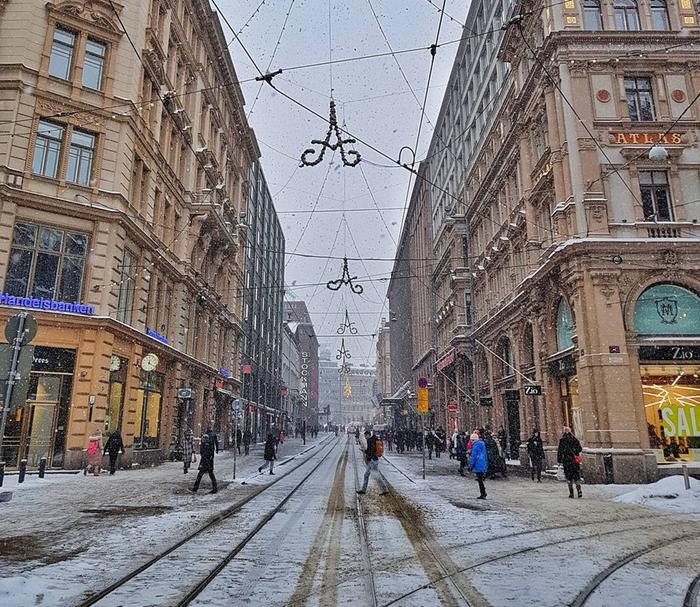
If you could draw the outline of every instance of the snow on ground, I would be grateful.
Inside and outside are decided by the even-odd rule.
[[[113,477],[104,473],[97,477],[90,475],[49,475],[43,480],[32,476],[19,486],[16,476],[7,477],[3,490],[13,490],[13,501],[0,504],[0,568],[4,572],[0,584],[0,603],[3,607],[22,606],[29,604],[44,605],[70,604],[67,599],[98,588],[174,542],[235,501],[250,494],[255,488],[232,482],[233,452],[225,452],[215,458],[215,471],[221,489],[217,495],[209,495],[209,478],[205,475],[198,495],[192,495],[189,491],[197,472],[195,464],[185,476],[181,462],[168,462],[156,467],[117,472]],[[237,457],[237,476],[258,477],[257,468],[262,462],[262,446],[257,445],[248,457]],[[309,441],[305,448],[300,440],[288,439],[280,449],[280,461],[301,452],[326,438],[322,434],[317,441]]]
[[[652,484],[637,486],[631,490],[615,497],[613,501],[626,504],[637,504],[661,510],[666,510],[679,513],[700,514],[700,481],[690,477],[690,489],[685,489],[684,476],[677,475],[664,478]]]

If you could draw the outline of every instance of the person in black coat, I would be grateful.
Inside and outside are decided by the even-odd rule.
[[[485,444],[488,464],[488,478],[495,479],[497,472],[501,472],[504,476],[506,475],[505,462],[500,454],[498,445],[492,435],[489,431],[485,431],[482,436]]]
[[[212,486],[210,493],[218,493],[217,482],[214,473],[214,455],[219,452],[219,445],[217,436],[211,429],[207,429],[206,433],[202,437],[200,443],[200,458],[199,471],[192,492],[196,493],[199,487],[201,480],[205,473],[208,473]]]
[[[541,484],[541,476],[543,461],[545,456],[542,439],[538,430],[533,430],[532,434],[527,442],[527,450],[531,464],[531,477],[533,482],[537,475],[537,482]]]
[[[235,438],[238,455],[242,455],[241,454],[242,433],[240,427],[237,427],[236,432],[236,438]]]
[[[103,455],[109,455],[110,469],[110,475],[116,474],[115,473],[117,457],[121,450],[123,454],[124,444],[119,430],[117,427],[112,433],[106,443],[104,448]]]
[[[580,467],[582,447],[579,441],[573,434],[568,426],[563,426],[563,434],[559,442],[557,459],[558,463],[562,464],[569,489],[569,498],[574,499],[573,485],[576,485],[578,498],[582,498],[582,492],[580,482]]]
[[[463,431],[458,434],[456,441],[455,453],[460,465],[459,468],[459,473],[461,476],[465,476],[465,468],[467,467],[468,459],[468,439],[465,432]]]
[[[267,463],[259,467],[258,471],[261,473],[264,467],[269,464],[269,474],[274,476],[273,468],[276,457],[276,439],[272,433],[268,433],[265,445],[264,452],[264,458]]]

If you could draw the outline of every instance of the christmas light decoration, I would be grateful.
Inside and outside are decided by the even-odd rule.
[[[359,332],[355,326],[355,323],[350,321],[349,316],[347,309],[346,308],[345,315],[345,320],[343,324],[336,330],[338,334],[342,335],[348,332],[353,335],[355,335]]]
[[[358,294],[362,294],[364,289],[360,284],[353,284],[353,280],[357,280],[358,276],[351,277],[349,271],[347,258],[343,258],[343,276],[339,279],[331,281],[328,281],[327,286],[328,290],[337,291],[344,285],[349,285],[353,293]]]
[[[338,125],[335,105],[335,101],[331,98],[330,107],[329,127],[326,136],[324,140],[311,140],[312,144],[321,146],[320,152],[313,148],[308,148],[302,153],[300,167],[317,165],[323,160],[326,150],[329,149],[333,151],[340,150],[341,159],[344,165],[350,167],[357,166],[361,160],[361,154],[355,150],[346,150],[344,146],[348,144],[353,144],[357,142],[354,138],[343,139],[341,131]],[[331,145],[330,138],[335,132],[336,142]],[[309,157],[315,154],[319,155],[314,159]],[[349,160],[350,155],[353,159]]]

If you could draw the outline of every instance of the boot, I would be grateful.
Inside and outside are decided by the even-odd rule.
[[[572,499],[574,498],[573,486],[570,482],[568,485],[569,489],[569,495],[568,497]]]
[[[578,498],[582,498],[582,490],[580,484],[577,484],[576,486],[577,492],[577,496]]]

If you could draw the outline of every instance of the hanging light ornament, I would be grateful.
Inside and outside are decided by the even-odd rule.
[[[352,388],[349,379],[348,375],[345,376],[344,389],[344,394],[348,399],[352,398]]]
[[[362,294],[364,289],[360,284],[353,284],[353,280],[357,280],[358,276],[351,277],[349,271],[347,258],[344,258],[343,263],[343,276],[339,279],[331,281],[328,281],[327,286],[328,290],[337,291],[344,285],[349,285],[353,293],[358,294]]]
[[[347,309],[346,308],[345,315],[345,320],[343,324],[336,330],[338,334],[342,335],[348,332],[353,335],[355,335],[359,332],[355,326],[355,323],[350,321],[349,316]]]
[[[346,363],[347,360],[351,359],[351,355],[349,351],[345,348],[344,338],[341,341],[341,347],[338,351],[336,358],[337,360],[341,361],[341,369],[347,366]]]
[[[335,101],[331,98],[330,107],[329,127],[326,136],[324,140],[312,140],[311,144],[322,146],[320,152],[313,148],[308,148],[302,153],[300,167],[317,165],[323,160],[326,150],[329,149],[333,151],[340,150],[341,158],[344,165],[350,167],[357,166],[361,160],[361,154],[355,150],[345,150],[345,145],[350,144],[355,144],[356,140],[352,138],[343,139],[341,131],[338,125],[336,112]],[[335,132],[336,142],[331,145],[330,138]],[[315,154],[319,155],[314,159],[309,157]],[[348,157],[353,157],[352,161]]]

